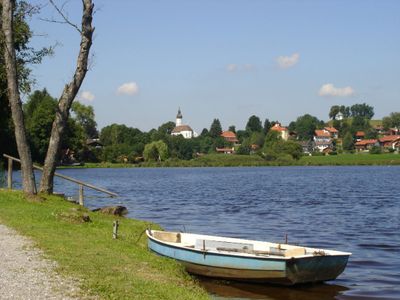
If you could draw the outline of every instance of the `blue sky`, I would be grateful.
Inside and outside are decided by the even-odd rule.
[[[254,114],[263,119],[278,120],[285,125],[307,112],[327,121],[329,109],[333,104],[348,105],[365,102],[375,107],[375,117],[380,118],[394,111],[400,111],[400,1],[377,0],[327,1],[263,1],[249,0],[153,1],[104,0],[95,2],[97,10],[94,18],[95,34],[92,64],[78,97],[84,103],[94,106],[99,128],[114,123],[121,123],[147,131],[175,118],[179,106],[182,110],[183,121],[198,132],[209,126],[214,118],[219,118],[224,129],[233,124],[239,129],[244,127],[249,117]],[[39,89],[46,87],[53,96],[58,97],[73,73],[79,44],[79,34],[69,26],[45,22],[38,18],[58,17],[51,6],[45,6],[40,16],[33,17],[31,25],[36,34],[32,42],[34,46],[58,44],[55,55],[32,69]],[[79,24],[82,3],[77,0],[70,0],[65,7],[71,20]],[[45,4],[47,0],[35,0],[36,3]]]

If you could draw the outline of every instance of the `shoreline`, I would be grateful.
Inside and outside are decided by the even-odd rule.
[[[303,156],[299,160],[267,161],[256,155],[234,155],[212,154],[190,160],[179,160],[173,159],[160,162],[143,162],[138,164],[128,163],[112,163],[108,162],[98,163],[86,163],[82,166],[68,166],[62,167],[59,169],[100,168],[146,168],[190,167],[196,168],[209,167],[270,167],[293,166],[381,166],[387,166],[400,165],[400,154],[389,153],[381,154],[370,154],[365,153],[361,154],[343,154],[327,156]]]
[[[16,231],[20,235],[30,239],[34,242],[35,247],[44,253],[45,257],[57,263],[56,273],[62,276],[76,278],[79,283],[79,288],[90,297],[100,298],[127,299],[178,299],[182,297],[186,299],[209,299],[208,294],[184,269],[179,263],[156,255],[150,252],[147,247],[147,239],[142,232],[151,224],[153,229],[161,228],[156,224],[134,219],[108,215],[92,211],[69,202],[58,196],[39,196],[27,197],[20,191],[0,189],[0,223]],[[118,239],[112,239],[113,221],[119,220],[119,234]]]

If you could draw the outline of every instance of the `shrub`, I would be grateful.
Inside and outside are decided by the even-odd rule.
[[[369,151],[370,154],[381,154],[381,148],[378,146],[373,146]]]

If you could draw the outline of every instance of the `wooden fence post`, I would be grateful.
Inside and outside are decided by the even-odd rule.
[[[79,186],[79,205],[84,206],[84,193],[83,186],[81,183]]]
[[[8,158],[8,177],[7,175],[8,183],[8,189],[12,189],[12,178],[13,168],[12,170],[13,164],[13,160],[10,158]]]
[[[113,239],[117,239],[118,237],[118,230],[119,224],[118,220],[117,220],[113,222]]]

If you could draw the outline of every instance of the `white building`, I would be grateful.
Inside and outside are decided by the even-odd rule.
[[[193,137],[197,137],[197,135],[192,129],[189,125],[186,125],[182,124],[182,114],[180,108],[176,117],[176,127],[172,130],[171,135],[178,136],[178,135],[182,135],[185,139],[189,139]]]

